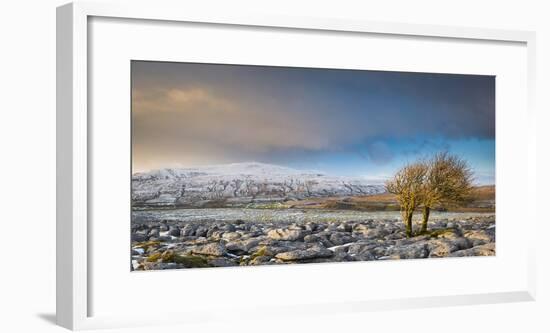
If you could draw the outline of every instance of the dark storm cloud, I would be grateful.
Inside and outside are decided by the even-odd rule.
[[[237,159],[255,160],[276,151],[305,151],[310,153],[347,150],[350,146],[359,147],[374,163],[387,164],[394,158],[393,147],[388,147],[387,140],[398,141],[414,140],[426,143],[473,138],[494,138],[495,130],[494,99],[494,77],[486,76],[315,69],[149,62],[133,62],[132,69],[134,163],[138,169],[156,167],[172,163],[196,164],[220,163]]]
[[[374,162],[372,163],[383,165],[388,163],[392,161],[394,155],[390,147],[386,143],[378,141],[373,142],[369,142],[366,147],[368,154],[369,158]]]

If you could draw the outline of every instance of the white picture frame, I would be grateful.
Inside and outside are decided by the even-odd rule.
[[[213,24],[224,26],[269,27],[276,29],[300,29],[330,32],[342,32],[434,38],[475,40],[481,42],[511,42],[524,44],[527,49],[527,98],[528,104],[525,108],[530,128],[521,134],[529,135],[527,186],[526,196],[534,200],[536,191],[535,156],[535,134],[536,112],[534,107],[535,33],[526,31],[513,31],[397,23],[368,22],[330,18],[298,17],[274,15],[240,15],[233,13],[206,12],[193,10],[184,4],[173,3],[165,6],[137,2],[131,5],[118,5],[99,3],[77,2],[57,8],[57,238],[57,324],[73,330],[137,325],[196,322],[208,319],[222,319],[231,315],[214,311],[207,318],[197,313],[183,313],[179,316],[157,314],[150,317],[121,315],[105,316],[93,315],[89,309],[92,303],[90,289],[102,287],[90,281],[89,263],[91,255],[89,246],[90,238],[88,221],[89,213],[89,148],[92,143],[89,138],[88,90],[89,82],[89,20],[93,17]],[[311,304],[307,307],[291,304],[287,306],[274,305],[267,314],[258,310],[258,316],[268,316],[298,314],[308,315],[333,312],[409,308],[523,301],[535,300],[535,248],[528,248],[526,261],[529,265],[517,269],[524,270],[528,282],[524,289],[485,293],[468,293],[459,295],[443,296],[409,297],[380,300],[361,300],[342,302]],[[536,219],[531,217],[524,223],[534,224]],[[525,239],[525,244],[535,243]]]

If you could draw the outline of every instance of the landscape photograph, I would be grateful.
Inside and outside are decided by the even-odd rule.
[[[131,222],[130,267],[131,271],[317,263],[369,262],[383,260],[424,259],[495,256],[495,191],[495,76],[361,70],[141,61],[131,61]]]

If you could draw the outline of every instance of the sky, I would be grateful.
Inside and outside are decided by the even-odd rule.
[[[168,167],[183,167],[244,162],[259,162],[281,165],[299,169],[320,171],[328,174],[382,180],[389,177],[405,164],[441,151],[448,151],[465,159],[474,169],[477,184],[494,184],[495,164],[495,80],[492,76],[329,69],[132,61],[132,163],[133,173]]]

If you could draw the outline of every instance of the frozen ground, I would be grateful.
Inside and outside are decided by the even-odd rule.
[[[292,209],[260,209],[238,208],[212,208],[210,209],[181,209],[137,210],[132,213],[134,222],[152,222],[165,220],[170,221],[188,222],[229,221],[241,220],[245,222],[274,222],[281,223],[285,222],[289,223],[298,222],[345,222],[357,220],[380,219],[400,219],[400,213],[397,211],[389,211],[367,212],[348,210]],[[431,219],[459,219],[478,216],[491,216],[495,213],[477,213],[443,212],[433,211],[431,214]],[[419,214],[416,218],[420,218]]]

